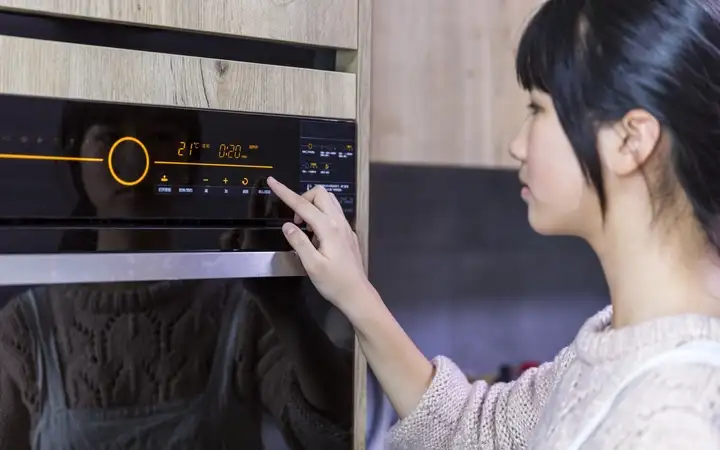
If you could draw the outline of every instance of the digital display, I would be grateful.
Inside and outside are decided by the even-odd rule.
[[[223,225],[238,225],[232,221],[291,217],[291,213],[275,206],[273,212],[257,210],[260,203],[271,209],[264,180],[271,175],[301,193],[319,184],[336,194],[350,219],[355,215],[355,126],[353,122],[250,114],[0,95],[0,220],[3,225],[59,225],[70,222],[89,227],[94,223],[192,225],[222,221]]]

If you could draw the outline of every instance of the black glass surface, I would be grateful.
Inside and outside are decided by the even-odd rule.
[[[350,219],[354,218],[355,184],[355,125],[351,122],[198,110],[10,96],[0,96],[0,226],[21,227],[208,227],[221,228],[278,226],[283,219],[291,217],[290,210],[279,208],[272,214],[253,214],[251,198],[270,196],[264,180],[271,175],[301,193],[320,183],[337,195]]]
[[[0,287],[0,401],[0,449],[49,448],[64,450],[133,449],[349,450],[352,446],[353,396],[353,331],[345,319],[314,291],[307,279],[301,277],[246,280],[199,280],[12,287]]]

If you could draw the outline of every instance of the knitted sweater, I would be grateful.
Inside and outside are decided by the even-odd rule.
[[[630,327],[610,329],[612,310],[608,307],[588,320],[581,329],[573,344],[562,350],[554,360],[526,372],[515,382],[489,385],[482,381],[470,384],[456,365],[444,356],[433,360],[436,372],[430,386],[415,411],[394,426],[390,433],[391,448],[413,450],[531,449],[536,450],[567,449],[589,418],[593,417],[629,373],[645,360],[684,343],[701,339],[720,342],[720,319],[694,315],[677,316],[658,319]],[[641,382],[628,389],[614,406],[612,411],[586,444],[582,450],[626,449],[631,450],[701,450],[720,449],[720,369],[700,364],[669,365],[654,368],[643,377]]]
[[[243,287],[237,282],[206,281],[70,286],[56,286],[35,289],[35,296],[48,299],[51,306],[68,405],[72,409],[102,409],[131,406],[157,405],[196,397],[206,389],[213,360],[223,308],[231,295],[245,295]],[[263,409],[276,420],[286,440],[293,449],[348,448],[351,431],[320,414],[304,398],[295,376],[293,365],[277,337],[254,302],[249,302],[235,357],[234,393],[257,410],[256,416],[235,418],[236,424],[244,433],[260,435]],[[31,431],[41,416],[42,398],[38,388],[37,349],[32,342],[28,325],[17,300],[12,300],[0,313],[0,450],[23,450],[29,448]]]

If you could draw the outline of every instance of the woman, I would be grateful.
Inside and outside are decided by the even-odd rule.
[[[320,292],[343,311],[354,325],[369,363],[402,420],[390,431],[393,447],[407,449],[720,449],[720,284],[718,219],[720,215],[720,4],[713,0],[549,0],[529,23],[520,43],[515,67],[521,84],[530,94],[530,115],[509,151],[521,163],[519,176],[531,226],[543,235],[574,235],[585,239],[599,256],[610,288],[612,305],[586,321],[574,342],[550,362],[524,373],[516,382],[504,384],[469,383],[454,363],[440,356],[429,363],[398,326],[365,276],[356,239],[333,196],[318,188],[299,197],[272,179],[270,186],[316,233],[318,248],[293,224],[284,225],[285,233]]]
[[[291,450],[345,449],[350,445],[352,405],[352,357],[334,347],[305,306],[299,278],[238,282],[234,280],[217,280],[60,285],[33,288],[14,299],[0,312],[0,450],[205,449],[263,449],[262,414],[270,415]],[[157,154],[174,154],[179,140],[198,139],[200,128],[195,112],[169,109],[154,110],[100,104],[66,109],[61,139],[68,154],[105,158],[111,144],[121,136],[137,136]],[[153,185],[126,188],[114,182],[104,164],[69,165],[78,197],[73,216],[103,218],[164,216],[173,205],[170,200],[153,195]],[[154,251],[171,248],[168,230],[152,229],[102,228],[98,231],[71,230],[62,241],[63,251]],[[115,159],[116,170],[131,173],[142,167],[141,155],[125,152]],[[223,236],[223,246],[253,248],[264,235]],[[254,197],[250,214],[272,214],[273,208]],[[188,182],[195,174],[180,165],[167,175]]]

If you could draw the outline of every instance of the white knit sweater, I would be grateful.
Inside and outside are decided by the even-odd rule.
[[[482,381],[471,384],[453,362],[443,356],[435,359],[436,374],[417,409],[390,430],[391,448],[407,450],[521,450],[565,450],[587,422],[599,409],[629,373],[645,360],[684,343],[702,339],[720,342],[720,319],[694,315],[668,317],[620,329],[610,329],[612,310],[608,307],[591,318],[584,324],[572,345],[562,350],[553,361],[525,372],[516,382],[489,385]],[[720,450],[720,368],[700,364],[664,365],[654,369],[619,399],[611,413],[587,442],[582,450]],[[548,405],[549,396],[555,390],[554,401]]]

